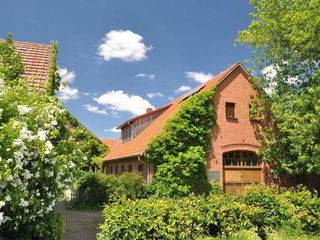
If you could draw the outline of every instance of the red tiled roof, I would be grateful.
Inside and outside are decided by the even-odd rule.
[[[121,159],[139,155],[143,154],[147,148],[148,145],[152,138],[156,136],[161,132],[164,127],[166,123],[179,109],[184,98],[184,95],[172,101],[171,105],[162,114],[140,133],[137,137],[130,141],[124,143],[120,143],[114,146],[108,154],[104,158],[105,161],[112,160]],[[222,81],[235,69],[240,66],[244,69],[240,63],[236,63],[231,66],[219,74],[215,76],[210,80],[203,84],[203,88],[199,92],[211,89],[214,85],[218,84]]]
[[[120,139],[100,139],[101,142],[107,146],[110,150],[114,148],[114,146],[116,146],[120,141]]]
[[[117,127],[117,129],[121,129],[122,128],[130,123],[130,124],[134,122],[134,121],[147,116],[163,110],[165,110],[171,106],[171,102],[170,104],[168,104],[164,106],[151,111],[135,117],[130,119],[124,123]]]
[[[30,85],[36,87],[36,89],[41,91],[45,91],[47,82],[52,59],[52,46],[50,45],[42,44],[27,42],[14,41],[13,44],[15,47],[17,52],[20,54],[22,62],[24,65],[24,73],[21,77],[27,78],[30,83]]]

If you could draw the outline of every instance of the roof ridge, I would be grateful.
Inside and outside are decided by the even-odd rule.
[[[20,43],[31,44],[40,45],[53,47],[52,46],[51,44],[38,43],[34,42],[29,42],[23,41],[13,40],[13,43]]]

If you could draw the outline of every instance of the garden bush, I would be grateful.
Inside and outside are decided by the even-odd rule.
[[[257,236],[262,239],[267,239],[268,235],[272,236],[278,234],[283,234],[281,228],[285,225],[293,229],[301,229],[299,234],[310,235],[313,240],[317,234],[317,230],[320,224],[316,220],[320,215],[319,207],[320,200],[315,196],[306,190],[295,191],[291,190],[278,195],[275,190],[270,187],[257,185],[249,188],[243,193],[237,196],[231,196],[215,194],[207,196],[192,196],[175,199],[170,199],[152,198],[133,201],[125,199],[120,199],[112,204],[106,206],[104,210],[105,223],[101,225],[102,232],[98,235],[98,240],[129,239],[135,240],[142,239],[173,239],[177,240],[192,239],[241,239],[241,236],[247,236],[242,239],[257,239]],[[304,204],[303,209],[309,209],[302,211],[298,216],[298,210],[304,198]],[[312,208],[314,212],[309,212]]]
[[[64,228],[64,224],[63,220],[61,216],[52,212],[51,212],[43,217],[35,219],[35,221],[31,224],[27,224],[19,225],[14,231],[10,228],[0,228],[0,240],[13,240],[11,239],[18,240],[63,240]]]
[[[103,203],[107,204],[111,203],[117,199],[121,198],[134,199],[138,199],[147,197],[148,192],[147,187],[143,178],[141,175],[134,173],[123,173],[119,175],[106,175],[102,173],[98,173],[86,172],[80,179],[78,183],[76,189],[81,193],[85,193],[92,197],[82,204],[74,200],[71,204],[71,208],[93,208],[102,207]]]
[[[212,195],[220,195],[224,193],[223,191],[223,187],[221,183],[219,182],[221,181],[212,181],[210,185],[210,189],[209,194]]]

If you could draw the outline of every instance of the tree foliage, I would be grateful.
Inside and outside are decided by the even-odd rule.
[[[272,114],[272,124],[264,127],[260,130],[263,148],[260,152],[265,160],[271,164],[275,173],[280,174],[286,172],[290,174],[315,173],[320,173],[320,74],[319,66],[320,60],[320,0],[250,0],[255,11],[251,13],[252,21],[247,30],[241,31],[238,41],[255,48],[253,55],[253,67],[261,72],[256,77],[258,82],[272,94],[262,99],[264,105],[270,105]]]
[[[163,131],[159,136],[155,137],[149,145],[145,155],[146,159],[156,165],[156,170],[154,182],[154,186],[157,194],[164,196],[174,197],[187,195],[192,192],[195,193],[202,193],[208,190],[208,181],[206,175],[207,158],[210,148],[210,140],[209,136],[216,121],[215,114],[213,110],[213,106],[212,97],[215,90],[211,90],[198,93],[188,98],[182,105],[178,112],[168,122]]]
[[[0,41],[0,71],[1,75],[0,78],[3,80],[8,82],[17,81],[21,75],[24,71],[24,68],[19,55],[15,52],[15,48],[12,43],[12,35],[10,32],[7,39],[3,41]]]
[[[88,163],[87,159],[100,156],[107,148],[91,134],[85,133],[80,134],[78,126],[74,127],[70,124],[76,122],[62,106],[59,100],[54,96],[37,91],[29,85],[27,79],[20,79],[24,69],[19,54],[15,51],[11,35],[7,40],[0,42],[0,77],[2,84],[0,91],[0,237],[6,239],[60,239],[61,221],[53,215],[53,208],[57,200],[76,178],[81,168]],[[54,71],[56,75],[56,64],[53,64]]]

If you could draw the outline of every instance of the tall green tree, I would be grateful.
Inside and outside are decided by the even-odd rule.
[[[260,152],[264,160],[273,165],[273,171],[278,175],[285,172],[291,174],[320,173],[320,71],[319,67],[320,61],[320,0],[249,0],[255,11],[250,14],[252,21],[247,30],[241,31],[237,40],[254,48],[252,65],[255,70],[259,70],[256,80],[271,93],[263,99],[265,107],[270,104],[272,115],[271,125],[262,127],[260,132],[263,148]]]

